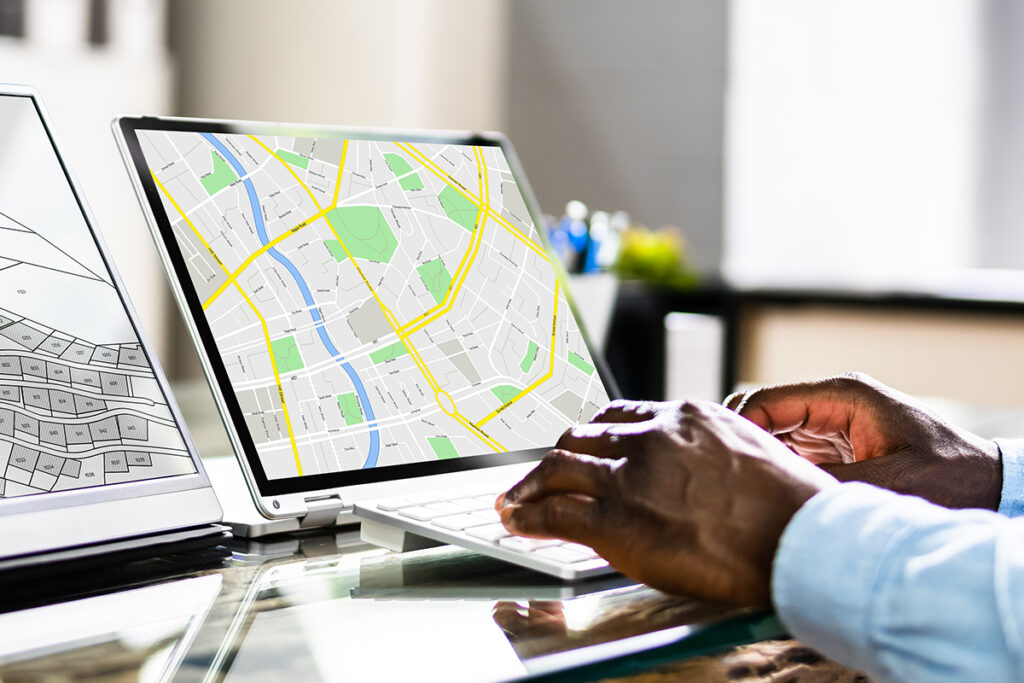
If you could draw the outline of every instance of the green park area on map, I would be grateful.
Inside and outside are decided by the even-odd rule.
[[[277,155],[286,162],[304,169],[308,169],[309,160],[308,158],[287,150],[281,149],[275,151]]]
[[[408,191],[420,190],[424,188],[424,184],[418,174],[414,173],[410,174],[412,169],[408,162],[400,155],[393,153],[384,154],[385,161],[396,177],[400,178],[400,185],[403,190]]]
[[[568,354],[568,360],[570,364],[587,374],[593,374],[595,367],[589,363],[576,353],[569,351]]]
[[[421,265],[417,267],[417,271],[422,281],[434,299],[437,304],[441,303],[445,298],[451,285],[452,278],[446,267],[441,259],[437,258]]]
[[[294,336],[288,336],[276,340],[272,340],[271,346],[276,366],[279,373],[289,372],[301,369],[304,367],[303,361]]]
[[[529,372],[538,354],[538,346],[535,341],[530,341],[528,347],[527,351],[521,363],[521,371],[525,373]]]
[[[470,232],[474,230],[479,207],[452,186],[447,186],[438,196],[443,209],[449,218]]]
[[[369,355],[374,364],[382,364],[399,357],[408,353],[407,347],[400,341],[399,341],[373,352]]]
[[[349,393],[341,394],[337,396],[338,403],[347,426],[362,423],[364,420],[357,396],[353,391]]]
[[[520,393],[521,389],[511,385],[500,385],[491,389],[492,392],[499,401],[503,405]]]
[[[326,218],[353,257],[381,263],[389,263],[397,248],[398,242],[383,213],[379,207],[371,206],[336,207],[326,214]]]
[[[210,197],[237,180],[237,176],[229,165],[217,152],[210,150],[213,166],[212,172],[200,178],[200,181]]]
[[[446,437],[428,437],[428,442],[438,459],[450,459],[457,458],[458,454],[450,438]]]

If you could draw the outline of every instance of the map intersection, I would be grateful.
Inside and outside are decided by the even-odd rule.
[[[567,426],[589,419],[608,398],[501,147],[329,138],[297,138],[168,131],[139,131],[142,149],[239,405],[268,477],[273,479],[550,446]]]

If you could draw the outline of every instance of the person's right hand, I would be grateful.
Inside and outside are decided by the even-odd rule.
[[[812,382],[772,386],[734,394],[725,400],[727,406],[779,438],[798,454],[817,464],[841,481],[861,481],[901,493],[919,496],[945,507],[998,509],[1002,485],[1002,468],[997,444],[947,423],[922,404],[862,373],[851,374]]]

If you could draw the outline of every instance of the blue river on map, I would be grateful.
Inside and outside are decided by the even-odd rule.
[[[290,273],[301,292],[308,310],[314,322],[318,334],[325,348],[347,374],[352,382],[366,416],[368,426],[370,430],[370,446],[368,455],[362,467],[366,469],[376,467],[379,455],[380,439],[376,419],[363,383],[354,369],[337,349],[326,331],[321,314],[302,275],[292,262],[273,247],[266,251]],[[228,148],[210,133],[199,133],[202,137],[221,153],[231,165],[243,183],[249,198],[259,239],[265,247],[269,242],[261,209],[255,189],[244,168]]]

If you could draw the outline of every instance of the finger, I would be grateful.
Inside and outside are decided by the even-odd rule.
[[[805,425],[812,420],[819,423],[827,423],[838,429],[847,428],[861,394],[852,384],[844,384],[841,377],[812,382],[764,387],[745,393],[734,409],[742,416],[774,434],[788,432]]]
[[[606,489],[610,474],[607,461],[574,452],[556,449],[549,452],[530,473],[496,500],[495,507],[500,510],[503,506],[525,501],[533,500],[557,493],[572,493],[594,497],[601,495]]]
[[[593,423],[575,426],[565,431],[556,443],[555,448],[593,456],[600,458],[613,459],[622,457],[623,453],[619,442],[622,438],[636,435],[650,430],[650,425],[645,422],[621,422],[619,423]]]
[[[561,494],[546,497],[538,501],[506,506],[500,512],[502,522],[510,532],[519,535],[538,538],[559,538],[590,545],[599,537],[602,528],[600,507],[596,499]]]
[[[646,421],[655,417],[659,411],[665,407],[665,403],[650,401],[633,401],[620,399],[610,403],[598,412],[592,419],[591,423],[629,423]]]

